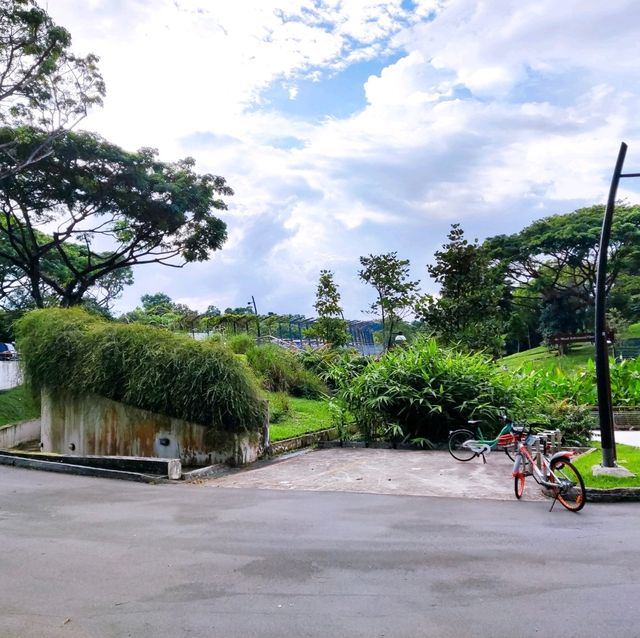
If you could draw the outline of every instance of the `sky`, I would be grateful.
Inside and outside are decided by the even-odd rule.
[[[135,282],[115,305],[116,313],[134,309],[143,294],[161,292],[197,310],[244,306],[254,297],[259,312],[314,314],[313,306],[320,269],[333,270],[346,317],[359,320],[376,295],[358,278],[359,256],[392,252],[411,262],[411,274],[425,292],[438,292],[426,269],[453,224],[459,222],[470,240],[517,232],[534,220],[605,202],[620,142],[628,142],[626,172],[640,172],[640,10],[636,0],[216,0],[39,0],[57,22],[72,32],[74,53],[97,53],[108,91],[103,108],[94,109],[80,126],[130,150],[153,146],[165,162],[193,156],[198,172],[224,176],[235,193],[219,216],[228,224],[228,241],[209,261],[178,269],[145,265],[134,270]],[[622,181],[619,198],[640,203],[640,179]]]

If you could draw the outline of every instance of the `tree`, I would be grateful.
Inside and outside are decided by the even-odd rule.
[[[340,302],[340,294],[333,278],[333,273],[329,270],[321,270],[316,293],[316,300],[314,307],[318,314],[318,318],[311,328],[306,330],[306,335],[320,339],[334,347],[342,346],[349,342],[349,335]]]
[[[386,348],[390,348],[393,342],[394,330],[399,322],[413,310],[418,298],[418,289],[419,281],[409,281],[409,272],[410,264],[409,260],[402,260],[397,257],[397,251],[385,254],[360,257],[360,262],[363,268],[358,273],[361,280],[373,286],[377,294],[377,298],[367,311],[381,317],[386,338]]]
[[[45,11],[32,0],[4,0],[0,7],[0,126],[15,129],[16,137],[3,139],[0,149],[3,160],[0,177],[17,172],[31,163],[49,155],[51,142],[66,129],[71,128],[85,116],[89,107],[101,103],[105,93],[105,86],[97,66],[98,58],[93,55],[80,57],[70,52],[71,38],[69,32],[54,23]],[[38,136],[36,143],[29,145],[29,154],[15,154],[18,138],[23,141],[32,135],[32,128],[40,129],[43,134]]]
[[[222,177],[193,172],[194,160],[190,158],[174,163],[160,162],[153,148],[131,153],[109,143],[96,134],[67,132],[51,141],[51,152],[36,163],[30,163],[17,173],[8,174],[3,181],[3,190],[0,194],[0,259],[5,260],[28,282],[29,293],[38,307],[45,305],[46,290],[52,290],[63,306],[77,305],[92,287],[112,273],[140,264],[155,263],[180,268],[186,263],[206,260],[211,252],[220,248],[226,238],[226,225],[211,211],[226,210],[226,203],[218,196],[234,194]],[[16,140],[15,153],[18,158],[30,158],[33,147],[40,144],[44,134],[36,132],[25,142],[13,131],[0,131],[0,139]],[[63,276],[41,266],[48,259],[57,260],[65,266]],[[110,246],[109,252],[97,251],[96,245]],[[55,229],[48,236],[43,229]]]
[[[596,205],[591,207],[579,209],[569,214],[551,216],[537,221],[512,236],[501,235],[487,239],[484,246],[492,258],[499,260],[504,266],[511,281],[530,290],[533,297],[542,297],[542,302],[547,303],[562,296],[572,298],[572,304],[579,304],[584,310],[594,305],[597,264],[601,229],[605,206]],[[640,269],[640,206],[618,204],[613,222],[609,247],[607,276],[605,286],[607,295],[613,292],[620,277],[636,277]]]
[[[14,262],[19,258],[5,234],[0,231],[0,307],[6,310],[25,310],[35,307],[35,301],[30,292],[30,282],[23,269],[16,266]],[[110,311],[112,302],[119,298],[125,286],[133,282],[131,268],[122,268],[111,272],[96,281],[86,292],[82,301],[84,305],[102,313]],[[72,275],[59,254],[53,252],[43,256],[38,265],[39,269],[48,276],[64,281],[68,280]],[[68,241],[66,248],[67,258],[79,268],[83,260],[83,246]],[[60,305],[61,300],[52,288],[43,284],[40,291],[43,306]],[[42,244],[52,241],[52,236],[33,231],[38,241]],[[11,262],[8,258],[9,254],[14,258]]]
[[[439,298],[427,295],[420,302],[417,313],[438,336],[441,341],[447,344],[459,344],[470,350],[487,350],[496,356],[500,355],[505,327],[503,319],[504,311],[501,306],[504,302],[505,290],[504,277],[501,269],[491,264],[489,257],[481,248],[476,240],[470,244],[464,237],[464,232],[459,224],[453,224],[448,235],[449,242],[443,245],[443,250],[435,252],[435,263],[426,267],[430,275],[441,286]]]

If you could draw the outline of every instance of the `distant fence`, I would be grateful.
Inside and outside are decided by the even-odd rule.
[[[631,339],[627,339],[614,346],[614,356],[617,360],[637,358],[640,354],[640,338],[633,338]]]

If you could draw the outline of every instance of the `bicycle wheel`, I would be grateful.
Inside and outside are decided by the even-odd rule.
[[[463,443],[471,439],[474,439],[474,435],[471,431],[462,429],[454,431],[450,434],[448,442],[448,448],[451,455],[457,460],[465,462],[472,459],[477,455],[470,448],[463,447]]]
[[[515,495],[517,499],[521,499],[523,495],[525,486],[525,479],[527,474],[526,469],[527,459],[522,455],[518,473],[514,477],[514,489]]]
[[[557,487],[552,488],[557,494],[557,500],[567,509],[574,512],[581,510],[584,506],[586,501],[586,492],[583,480],[580,474],[574,465],[565,458],[560,457],[551,462],[549,480],[555,483],[559,483]]]

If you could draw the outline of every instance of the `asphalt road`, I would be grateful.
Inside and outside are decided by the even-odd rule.
[[[156,637],[419,637],[523,637],[561,634],[565,637],[640,636],[640,540],[637,504],[589,504],[578,515],[540,501],[493,501],[413,496],[226,488],[212,489],[206,485],[147,485],[0,467],[0,634],[1,638]]]

